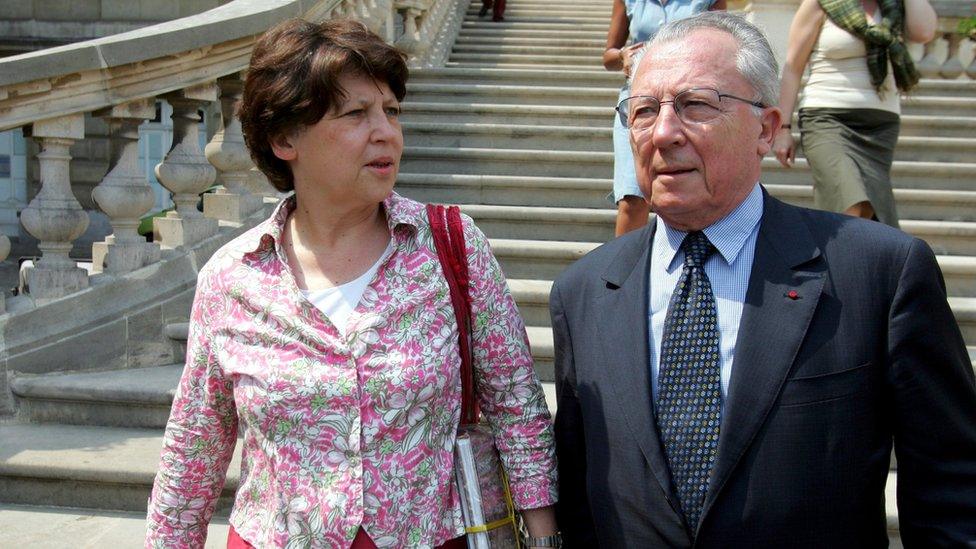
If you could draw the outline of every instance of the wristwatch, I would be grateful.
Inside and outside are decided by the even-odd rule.
[[[558,549],[562,547],[562,539],[561,534],[557,532],[557,533],[548,536],[540,537],[526,537],[524,544],[527,547],[535,547],[554,548]]]

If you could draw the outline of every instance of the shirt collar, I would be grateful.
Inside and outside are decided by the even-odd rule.
[[[763,209],[763,199],[761,186],[757,183],[747,197],[729,214],[702,230],[729,266],[736,260],[744,245],[760,221]],[[677,267],[676,263],[681,244],[688,233],[670,227],[658,215],[656,219],[655,246],[657,259],[663,260],[669,272]]]
[[[269,218],[263,224],[263,229],[255,246],[247,255],[264,255],[277,252],[288,216],[293,212],[296,206],[296,198],[294,192],[280,201]],[[400,230],[415,232],[425,214],[424,208],[417,203],[403,198],[395,192],[391,193],[382,203],[386,216],[391,235],[395,237]]]

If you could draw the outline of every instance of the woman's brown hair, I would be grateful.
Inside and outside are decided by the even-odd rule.
[[[351,20],[333,20],[317,24],[294,18],[276,25],[259,38],[254,48],[245,81],[243,95],[238,111],[246,144],[255,163],[277,190],[284,192],[294,189],[293,176],[287,163],[275,156],[271,146],[272,139],[298,131],[317,122],[335,105],[345,99],[345,92],[338,83],[346,75],[362,75],[387,84],[399,102],[405,97],[408,72],[405,55],[358,22]]]

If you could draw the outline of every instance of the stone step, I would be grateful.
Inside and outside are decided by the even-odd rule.
[[[956,297],[950,296],[948,300],[957,321],[962,332],[963,337],[967,345],[976,345],[976,297]]]
[[[594,209],[468,204],[462,206],[462,211],[471,216],[482,230],[491,238],[517,239],[530,237],[534,240],[558,241],[567,240],[602,243],[612,239],[616,214],[611,208]],[[961,256],[976,256],[976,222],[928,221],[903,219],[900,224],[903,231],[927,241],[937,254]]]
[[[496,83],[513,82],[523,85],[527,83],[560,86],[572,88],[593,85],[611,88],[618,90],[625,80],[621,73],[602,70],[579,74],[575,71],[564,69],[543,70],[539,69],[517,69],[507,68],[485,69],[451,67],[421,68],[411,70],[410,82],[439,80],[443,82]],[[933,97],[945,99],[962,98],[976,98],[976,80],[945,80],[923,79],[910,97],[903,99],[903,105]],[[459,39],[523,39],[516,37],[500,37],[494,34],[462,36]],[[527,35],[523,38],[538,40],[549,40],[549,36]],[[603,43],[605,35],[597,38]],[[579,33],[572,33],[573,38],[577,38]],[[968,116],[973,116],[974,111],[970,110]]]
[[[458,37],[480,37],[489,36],[494,37],[517,38],[540,37],[562,39],[570,38],[588,40],[606,40],[607,28],[599,29],[594,28],[580,29],[574,32],[571,28],[530,28],[518,27],[514,28],[503,23],[493,23],[489,24],[483,23],[465,22],[460,30]]]
[[[491,238],[491,246],[508,280],[520,279],[552,281],[568,266],[600,244],[593,242],[563,241],[551,241]],[[939,255],[937,259],[946,279],[948,294],[959,301],[953,306],[959,323],[969,323],[971,335],[966,335],[966,341],[970,344],[976,345],[976,309],[973,278],[976,271],[976,260],[970,256],[959,257]]]
[[[446,121],[438,122],[403,122],[405,144],[409,146],[487,148],[533,150],[548,150],[613,151],[612,128],[608,125],[601,128],[559,125],[530,125],[518,120],[519,124],[505,123],[500,124]],[[901,135],[895,150],[895,160],[942,162],[965,162],[976,157],[976,137],[933,137]],[[801,147],[797,156],[804,156]]]
[[[540,206],[582,208],[612,208],[607,196],[613,186],[610,179],[601,179],[488,175],[401,173],[398,178],[397,192],[423,202],[433,202],[467,204],[491,204],[515,206]],[[897,188],[894,190],[900,215],[908,219],[931,220],[976,221],[976,191],[961,191]],[[808,183],[793,185],[764,185],[772,194],[791,203],[809,207],[813,207],[813,189]]]
[[[531,86],[508,80],[505,71],[512,70],[532,72],[532,67],[514,68],[484,67],[480,68],[451,66],[447,67],[461,69],[453,80],[449,75],[431,73],[411,80],[407,87],[409,101],[514,104],[583,106],[604,107],[611,111],[616,105],[620,90],[612,82],[619,84],[623,82],[619,74],[605,72],[598,64],[578,71],[564,71],[564,67],[552,66],[554,73],[572,72],[581,82],[577,85],[568,85],[558,78],[534,81]],[[948,116],[970,119],[976,110],[976,98],[925,96],[917,96],[903,103],[903,112],[908,115]],[[484,80],[471,81],[470,73],[476,76],[481,70],[486,71]],[[606,74],[614,78],[609,86],[602,78]]]
[[[586,53],[575,53],[571,52],[555,53],[542,56],[529,53],[511,53],[459,52],[450,54],[449,61],[455,63],[468,66],[489,64],[498,66],[517,65],[523,65],[532,66],[537,65],[552,66],[557,65],[584,66],[595,69],[603,69],[602,59],[597,55],[593,55]]]
[[[612,128],[606,126],[601,128],[593,127],[556,125],[539,125],[517,124],[494,124],[471,122],[445,122],[443,118],[441,122],[413,122],[407,119],[402,122],[405,145],[410,146],[439,147],[465,147],[534,150],[547,150],[612,151]]]
[[[170,410],[172,399],[184,366],[178,365],[98,372],[66,373],[15,377],[9,385],[16,399],[19,418],[33,422],[149,428],[165,426]]]
[[[921,95],[921,89],[919,95],[907,98],[903,98],[901,107],[903,114],[916,115],[918,114],[971,117],[976,110],[976,97]]]
[[[456,38],[453,52],[469,48],[486,46],[519,47],[568,47],[592,50],[598,50],[602,52],[605,46],[605,39],[581,39],[570,37],[560,38],[518,37],[491,35],[466,35]]]
[[[444,67],[442,68],[424,68],[411,71],[409,83],[447,83],[517,85],[525,87],[527,82],[534,86],[538,85],[578,89],[584,87],[617,90],[625,83],[622,73],[606,71],[588,71],[584,73],[563,69],[544,70],[538,69],[518,69],[502,68],[490,69],[482,68]]]
[[[162,444],[162,430],[52,424],[7,423],[0,426],[0,446],[4,450],[0,455],[0,492],[4,503],[88,508],[110,510],[144,512],[159,461]],[[239,481],[240,451],[238,447],[228,471],[228,475],[217,512],[226,517]]]
[[[502,124],[557,126],[582,126],[608,129],[612,127],[612,121],[615,114],[612,107],[602,106],[535,105],[486,103],[434,102],[416,100],[410,96],[402,105],[403,113],[401,118],[404,122]],[[901,137],[913,136],[930,137],[937,134],[942,137],[971,138],[976,135],[976,117],[954,117],[919,115],[904,115],[901,119]]]
[[[470,61],[462,61],[450,60],[445,63],[445,68],[493,68],[530,69],[540,68],[546,70],[552,69],[567,70],[578,72],[603,72],[604,69],[600,63],[595,64],[591,59],[584,59],[578,62],[574,62],[569,60],[565,60],[561,63],[549,62],[540,62],[536,60],[517,61],[513,60],[505,61],[490,61],[486,62]]]
[[[554,177],[611,178],[613,155],[609,152],[585,151],[534,150],[440,147],[418,147],[410,146],[405,148],[401,166],[402,173],[437,173],[510,175]],[[962,163],[895,161],[892,170],[893,187],[900,188],[955,190],[973,190],[972,182],[976,176],[976,163]],[[798,158],[793,168],[784,168],[773,157],[763,159],[763,182],[776,185],[808,185],[811,178],[805,158]]]
[[[611,88],[604,87],[582,86],[575,88],[561,86],[478,83],[448,83],[422,81],[409,83],[407,96],[413,101],[436,102],[507,104],[524,105],[564,105],[602,107],[612,114],[617,102],[618,92]]]
[[[607,129],[612,127],[613,109],[605,106],[526,105],[510,104],[446,102],[416,101],[409,97],[402,105],[403,111],[401,117],[402,123],[444,123],[509,124],[515,121],[520,125],[569,126],[578,126]]]
[[[470,44],[464,43],[455,45],[452,51],[452,59],[459,60],[454,57],[459,54],[476,55],[482,56],[503,54],[514,55],[512,54],[540,57],[550,59],[555,56],[577,56],[583,58],[594,58],[602,62],[603,46],[591,47],[566,44],[560,45],[542,42],[546,45],[538,44]]]
[[[0,547],[12,548],[55,549],[70,547],[81,549],[130,548],[143,546],[146,533],[146,516],[140,513],[61,507],[0,504]],[[208,537],[204,549],[226,549],[229,526],[226,517],[217,517],[211,521],[208,531]]]
[[[550,280],[508,278],[508,282],[510,289],[518,304],[520,312],[528,325],[540,328],[547,328],[551,326],[548,309],[548,301],[552,283]],[[976,343],[976,298],[968,297],[954,297],[950,295],[948,299],[965,338],[968,343]],[[976,272],[976,259],[969,258],[969,278]],[[541,370],[540,375],[545,379],[550,379],[551,372]],[[942,262],[946,256],[939,256],[940,267],[947,268]]]
[[[504,17],[506,21],[529,19],[552,19],[555,13],[561,13],[543,5],[532,6],[516,6],[506,6]],[[561,20],[572,20],[592,22],[604,21],[607,27],[609,24],[611,10],[610,6],[581,6],[571,10],[570,14],[557,16]],[[483,21],[487,24],[491,17],[491,11],[489,11],[484,18],[479,17],[481,3],[472,3],[466,14],[465,20],[473,22]]]
[[[536,17],[510,17],[506,15],[505,21],[499,22],[491,22],[468,19],[462,22],[461,32],[473,28],[477,28],[491,32],[506,31],[522,31],[526,32],[543,31],[561,31],[571,33],[578,31],[587,31],[604,34],[608,31],[609,22],[607,17],[589,17],[583,18],[568,16],[553,15]]]

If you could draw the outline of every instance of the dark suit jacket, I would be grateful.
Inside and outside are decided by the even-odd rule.
[[[884,493],[892,444],[897,455],[900,532],[906,547],[976,546],[976,391],[973,373],[961,334],[946,300],[944,282],[933,253],[924,242],[877,223],[787,205],[764,193],[764,208],[721,427],[719,447],[695,543],[683,523],[655,424],[650,393],[648,346],[648,272],[654,224],[607,243],[574,264],[555,281],[550,302],[554,334],[558,407],[555,423],[560,478],[559,523],[568,547],[646,548],[651,547],[875,547],[887,545]]]

